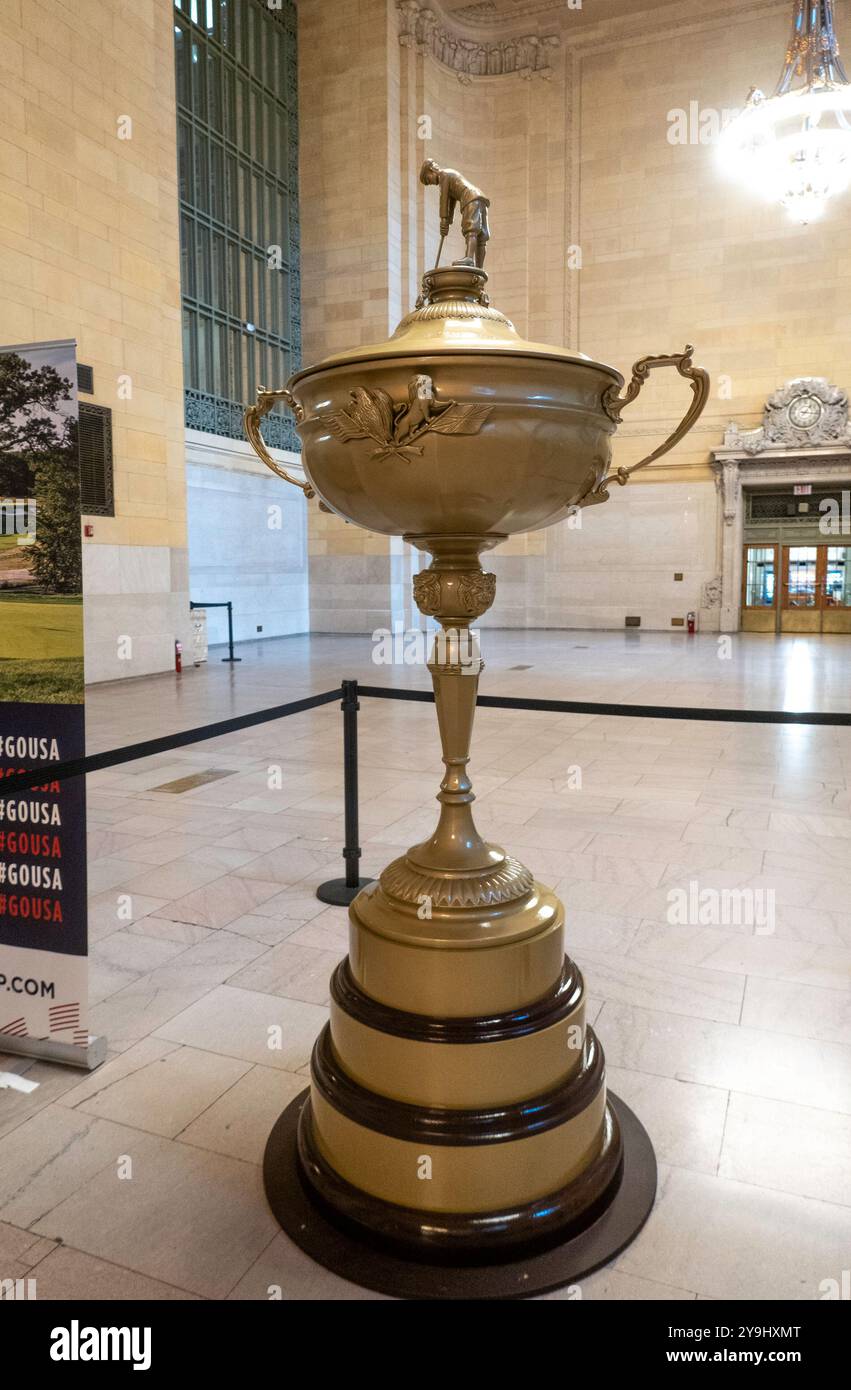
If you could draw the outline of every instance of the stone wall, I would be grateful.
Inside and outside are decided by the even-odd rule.
[[[113,409],[116,516],[91,518],[95,536],[84,545],[87,678],[94,681],[173,668],[175,639],[188,639],[188,610],[173,46],[171,4],[137,0],[5,0],[0,10],[0,104],[0,295],[4,310],[0,337],[5,344],[72,338],[78,342],[78,359],[94,368],[95,393],[87,399]],[[119,659],[119,637],[132,637],[131,656]]]
[[[303,633],[309,630],[306,505],[303,493],[277,479],[256,456],[249,443],[187,430],[186,449],[191,598],[200,603],[232,603],[235,642]],[[211,645],[227,642],[227,610],[212,607],[208,611],[208,640]],[[272,456],[292,475],[303,478],[299,456],[272,449]]]

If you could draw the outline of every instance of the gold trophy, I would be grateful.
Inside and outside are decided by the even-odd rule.
[[[414,601],[441,625],[429,659],[445,766],[435,833],[390,864],[350,904],[350,953],[331,977],[331,1016],[313,1051],[310,1088],[282,1114],[268,1142],[264,1172],[269,1202],[286,1232],[317,1261],[375,1290],[417,1297],[522,1297],[562,1285],[608,1260],[636,1234],[652,1206],[657,1175],[651,1141],[630,1109],[606,1091],[603,1049],[586,1020],[582,974],[564,950],[564,906],[524,865],[477,833],[467,766],[482,661],[471,625],[494,603],[495,577],[482,569],[480,556],[511,535],[552,525],[582,508],[608,500],[608,488],[671,449],[693,425],[707,401],[709,376],[692,363],[691,350],[639,360],[627,389],[618,370],[567,349],[525,341],[485,294],[486,198],[459,174],[425,162],[422,182],[440,185],[442,233],[459,207],[467,254],[462,261],[424,274],[421,298],[386,342],[353,349],[296,372],[285,388],[260,391],[246,414],[246,433],[263,462],[325,508],[371,532],[400,536],[432,558],[414,580]],[[653,368],[673,366],[692,388],[689,410],[668,440],[634,466],[610,471],[612,435]],[[292,478],[272,461],[259,434],[260,419],[280,400],[294,412],[302,442],[306,485]]]

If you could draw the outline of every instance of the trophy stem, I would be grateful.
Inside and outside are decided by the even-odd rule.
[[[479,869],[491,864],[489,849],[474,824],[472,805],[475,798],[467,768],[478,685],[478,672],[465,665],[460,667],[440,662],[435,655],[441,643],[442,632],[436,639],[429,665],[432,677],[445,769],[437,799],[441,807],[438,825],[432,838],[417,850],[414,860],[424,866],[447,869]],[[456,630],[446,634],[453,642],[476,643],[469,632]],[[477,665],[481,668],[481,660],[476,656]]]
[[[441,807],[439,823],[432,837],[409,853],[410,862],[424,868],[449,872],[487,870],[495,864],[494,852],[475,827],[471,806],[475,798],[467,770],[482,662],[478,640],[469,625],[491,606],[495,591],[495,577],[482,571],[478,553],[489,544],[490,537],[421,537],[413,543],[430,550],[434,557],[431,567],[414,577],[414,597],[420,610],[442,624],[434,639],[428,665],[432,677],[445,772],[437,799]]]

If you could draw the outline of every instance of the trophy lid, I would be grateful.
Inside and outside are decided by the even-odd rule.
[[[291,386],[312,373],[367,360],[460,353],[506,353],[517,356],[533,356],[601,367],[620,383],[623,379],[617,369],[596,362],[585,354],[553,345],[541,344],[524,340],[507,317],[490,303],[485,291],[488,276],[483,269],[454,264],[427,271],[423,277],[421,295],[414,309],[402,319],[389,339],[379,343],[365,345],[332,355],[295,373],[290,382]]]

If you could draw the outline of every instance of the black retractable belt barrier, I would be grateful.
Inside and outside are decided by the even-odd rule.
[[[345,843],[342,852],[346,868],[345,878],[325,882],[317,888],[317,898],[332,905],[348,905],[362,888],[373,880],[359,877],[358,773],[357,720],[359,697],[433,703],[433,691],[359,685],[356,680],[344,680],[340,687],[274,707],[59,764],[43,766],[9,775],[0,781],[0,800],[34,787],[115,766],[296,714],[333,702],[342,696],[344,771]],[[547,712],[730,723],[851,727],[851,712],[799,712],[637,705],[480,695],[476,703],[482,707]]]
[[[232,601],[220,602],[197,602],[191,601],[189,610],[225,607],[228,611],[228,634],[229,656],[220,659],[224,662],[235,663],[241,662],[242,658],[234,656]]]

